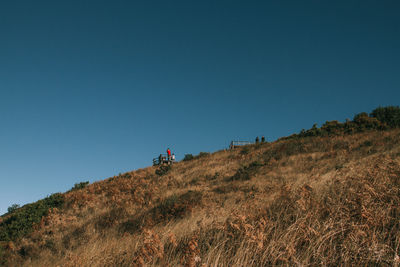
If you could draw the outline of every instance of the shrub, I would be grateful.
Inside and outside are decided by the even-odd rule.
[[[337,134],[341,132],[343,128],[343,124],[342,124],[336,120],[332,120],[334,121],[326,121],[324,125],[321,127],[322,135],[330,135]]]
[[[359,113],[354,116],[353,121],[346,119],[346,122],[342,123],[335,120],[333,121],[327,121],[321,128],[317,128],[315,123],[312,128],[308,130],[303,130],[298,134],[294,134],[290,136],[277,139],[280,140],[297,139],[301,137],[314,136],[330,136],[335,135],[350,134],[358,132],[362,132],[370,130],[384,130],[388,128],[393,128],[400,127],[400,107],[396,106],[390,106],[386,107],[380,107],[376,109],[369,115],[365,112]]]
[[[54,208],[59,208],[63,206],[64,202],[64,197],[61,193],[56,193],[34,203],[26,205],[14,211],[14,213],[9,216],[5,217],[4,221],[0,225],[0,241],[13,241],[28,234],[32,231],[33,225],[39,223],[42,218],[48,214],[49,209]]]
[[[198,156],[196,157],[199,158],[204,157],[209,155],[211,153],[207,152],[200,152]]]
[[[191,154],[185,154],[184,159],[183,157],[183,161],[187,161],[195,159],[193,158],[195,157]]]
[[[86,187],[89,183],[89,181],[84,182],[76,183],[75,183],[73,188],[70,188],[72,189],[68,191],[74,191],[82,189]]]
[[[18,204],[14,204],[7,208],[8,213],[11,213],[15,211],[19,208],[20,208],[20,205]]]
[[[377,118],[369,117],[365,112],[363,113],[357,114],[354,118],[354,123],[356,124],[355,126],[359,132],[362,131],[374,129],[383,129],[382,121],[381,123]]]
[[[162,176],[166,174],[171,170],[171,166],[169,165],[163,165],[159,167],[155,172],[157,175]]]
[[[366,118],[368,118],[368,114],[365,112],[361,112],[363,113],[356,114],[353,119],[354,122],[359,122]]]
[[[1,244],[0,242],[0,266],[6,266],[7,262],[6,259],[6,254],[5,250]]]
[[[379,107],[372,111],[371,116],[371,117],[375,118],[381,122],[386,124],[390,127],[393,128],[400,127],[400,107],[398,106],[389,106],[387,107]]]
[[[321,134],[321,130],[317,127],[317,124],[314,124],[311,129],[306,132],[306,136],[319,136]]]

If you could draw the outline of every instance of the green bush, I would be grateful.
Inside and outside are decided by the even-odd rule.
[[[18,204],[14,204],[7,208],[8,213],[12,213],[13,212],[19,208],[20,208],[20,205]]]
[[[322,136],[327,135],[333,135],[342,133],[343,126],[344,125],[336,120],[332,120],[334,121],[326,121],[324,125],[321,128],[321,133]]]
[[[61,208],[64,203],[64,197],[61,193],[56,193],[34,203],[28,204],[16,210],[4,217],[3,221],[0,225],[0,241],[13,241],[26,235],[30,233],[33,229],[33,225],[39,223],[43,216],[46,216],[50,208]]]
[[[183,161],[187,161],[195,159],[193,158],[195,157],[191,154],[185,154],[184,159],[183,157]]]
[[[89,183],[89,181],[84,181],[86,182],[75,183],[73,188],[70,188],[72,189],[68,191],[74,191],[82,189],[86,187]]]
[[[370,113],[371,117],[376,118],[376,119],[392,128],[400,127],[400,107],[398,106],[390,106],[386,107],[379,107],[372,111],[371,115]]]
[[[0,266],[6,266],[7,262],[6,259],[6,253],[5,249],[1,244],[0,242]]]
[[[198,158],[204,157],[210,155],[210,153],[208,152],[200,152],[198,156],[195,157]]]
[[[317,126],[317,124],[314,124],[311,129],[306,132],[306,135],[309,136],[319,136],[321,131]]]
[[[363,113],[356,114],[353,119],[353,121],[357,123],[358,122],[362,121],[364,119],[369,117],[367,113],[365,112],[361,112]]]
[[[395,128],[400,127],[400,106],[390,106],[386,107],[380,107],[376,109],[369,115],[365,112],[359,113],[355,115],[352,121],[346,119],[346,122],[342,123],[335,120],[333,121],[328,121],[319,129],[315,123],[312,128],[308,130],[303,130],[298,134],[294,134],[290,136],[277,139],[279,140],[296,139],[309,136],[328,136],[337,135],[350,134],[372,130],[384,130],[388,128]]]
[[[379,130],[383,129],[383,125],[381,121],[380,122],[377,118],[371,117],[369,117],[365,112],[363,113],[357,114],[354,118],[353,123],[354,121],[356,129],[359,133],[360,132],[367,130],[376,129],[374,130]]]

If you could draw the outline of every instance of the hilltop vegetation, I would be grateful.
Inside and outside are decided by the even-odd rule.
[[[379,107],[372,111],[369,115],[365,112],[360,113],[355,115],[352,121],[347,120],[343,124],[336,120],[332,121],[328,121],[321,127],[319,129],[315,123],[312,128],[307,131],[303,129],[299,134],[295,134],[288,137],[282,139],[293,138],[299,138],[311,136],[327,136],[338,135],[351,134],[369,131],[374,130],[385,130],[399,128],[400,126],[400,107],[396,106],[390,106],[386,107]]]
[[[398,106],[375,109],[370,115],[363,113],[356,115],[353,120],[342,123],[331,122],[274,142],[250,145],[232,150],[191,156],[167,169],[151,167],[119,175],[93,184],[81,183],[66,193],[53,195],[43,200],[16,209],[2,217],[0,223],[0,265],[9,266],[246,266],[285,265],[395,265],[400,263],[400,128],[400,114]]]

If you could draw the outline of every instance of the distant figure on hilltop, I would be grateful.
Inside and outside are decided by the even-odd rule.
[[[265,142],[265,138],[266,137],[262,136],[261,141],[263,144]]]
[[[259,142],[259,137],[257,136],[255,140],[256,144],[260,143]]]
[[[167,150],[168,161],[169,160],[171,159],[171,151],[169,147]]]

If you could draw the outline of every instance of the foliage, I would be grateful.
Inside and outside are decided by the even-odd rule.
[[[73,188],[70,188],[72,189],[68,191],[74,191],[82,189],[86,187],[89,183],[89,181],[84,181],[86,182],[75,183]]]
[[[166,174],[171,170],[171,166],[169,165],[161,165],[155,172],[158,176],[162,176]]]
[[[62,211],[42,220],[44,227],[34,227],[35,231],[16,242],[13,247],[7,242],[0,240],[0,266],[68,266],[257,266],[294,265],[315,266],[319,265],[334,266],[397,266],[400,262],[399,254],[400,228],[400,164],[400,129],[382,132],[389,125],[366,113],[360,113],[343,123],[329,120],[320,127],[316,125],[298,135],[265,145],[250,145],[245,157],[240,150],[217,152],[210,157],[205,152],[191,158],[203,158],[197,162],[173,165],[174,170],[167,174],[168,178],[161,179],[154,174],[154,167],[131,172],[135,179],[121,179],[129,176],[122,174],[66,195],[66,204]],[[5,228],[4,221],[26,207],[22,207],[0,218],[0,234]]]
[[[210,153],[208,152],[200,152],[199,155],[196,156],[196,158],[199,158],[204,157],[210,155]]]
[[[367,130],[381,130],[385,127],[384,126],[383,122],[373,117],[367,117],[369,116],[365,113],[361,113],[361,114],[356,115],[353,121],[355,124],[357,131],[360,132]]]
[[[194,159],[194,156],[191,154],[185,154],[184,159],[183,157],[183,161],[189,161]]]
[[[8,213],[12,213],[13,212],[19,208],[20,208],[20,205],[18,204],[14,204],[7,208]]]
[[[400,107],[396,106],[389,106],[387,107],[380,107],[376,109],[369,115],[365,112],[362,112],[355,115],[352,121],[346,119],[346,122],[342,123],[336,120],[332,121],[326,121],[319,129],[315,123],[312,128],[308,130],[303,130],[298,134],[294,134],[290,136],[282,138],[279,140],[289,139],[293,139],[306,137],[313,136],[333,136],[363,132],[373,130],[384,130],[388,128],[395,128],[400,127]]]
[[[387,107],[379,107],[374,110],[373,111],[370,115],[375,118],[381,122],[386,124],[390,127],[393,128],[400,127],[400,107],[398,106],[389,106]]]
[[[368,117],[368,114],[366,112],[362,112],[360,113],[355,115],[353,119],[354,122],[357,122],[362,120],[363,119]]]
[[[5,266],[7,262],[6,257],[6,252],[2,244],[1,243],[0,241],[0,266]]]
[[[39,223],[43,216],[46,216],[50,208],[59,208],[63,206],[64,202],[64,198],[62,194],[58,193],[50,195],[50,196],[31,204],[28,204],[16,210],[3,218],[5,219],[0,223],[0,241],[13,241],[30,233],[33,229],[33,225]]]
[[[341,123],[336,120],[332,120],[334,121],[326,121],[324,125],[322,125],[321,129],[321,133],[323,133],[325,135],[331,135],[336,133],[341,130],[342,126]]]

